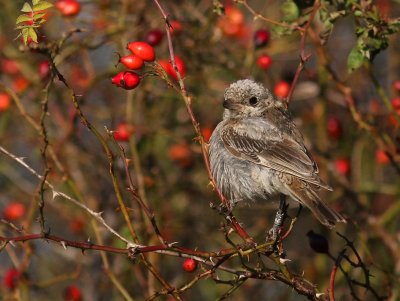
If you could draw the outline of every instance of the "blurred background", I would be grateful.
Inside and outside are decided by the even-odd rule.
[[[308,210],[303,210],[293,230],[283,243],[290,270],[315,284],[322,293],[327,289],[333,262],[327,255],[314,252],[310,247],[306,233],[310,230],[323,235],[329,242],[331,254],[335,257],[346,247],[348,256],[357,262],[355,255],[335,232],[340,232],[351,241],[372,275],[370,284],[383,299],[358,285],[352,291],[344,275],[338,271],[335,284],[336,300],[399,300],[400,251],[399,240],[400,185],[399,176],[400,68],[398,23],[389,21],[399,16],[400,4],[396,1],[322,1],[308,30],[302,48],[300,27],[305,25],[316,3],[308,0],[288,1],[165,1],[161,3],[169,14],[172,41],[179,69],[188,92],[192,97],[192,107],[206,142],[222,116],[223,91],[237,79],[251,78],[264,84],[280,98],[286,97],[300,61],[301,52],[311,55],[302,72],[291,99],[289,109],[320,169],[321,178],[335,189],[321,195],[325,202],[348,219],[348,223],[330,230],[321,225]],[[195,250],[216,251],[230,247],[220,226],[226,220],[210,207],[210,202],[217,206],[220,202],[210,186],[199,143],[179,89],[175,73],[169,69],[169,56],[164,19],[153,1],[103,0],[61,0],[49,2],[55,5],[44,10],[44,23],[37,26],[38,42],[28,40],[27,47],[15,28],[24,1],[3,1],[0,16],[0,145],[41,174],[49,167],[47,178],[56,188],[79,200],[95,211],[101,211],[105,220],[124,237],[131,236],[115,195],[107,157],[95,135],[82,123],[68,89],[56,77],[53,81],[51,63],[41,49],[53,44],[53,62],[77,96],[83,114],[99,132],[114,153],[114,170],[131,220],[142,245],[160,244],[142,209],[127,190],[128,184],[124,162],[118,155],[118,147],[106,130],[114,131],[114,139],[126,150],[131,175],[141,197],[152,209],[163,237],[179,246]],[[144,300],[152,296],[158,300],[174,300],[171,296],[153,296],[163,288],[139,258],[135,264],[124,255],[81,250],[41,240],[8,245],[0,249],[0,294],[3,300]],[[54,198],[50,189],[41,190],[40,181],[14,160],[2,153],[0,163],[0,236],[10,237],[41,232],[38,205],[43,194],[45,230],[66,239],[124,248],[125,244],[114,237],[83,210],[60,197]],[[157,63],[149,62],[137,72],[141,77],[140,83],[133,91],[112,85],[111,79],[126,68],[118,59],[131,53],[125,47],[131,41],[145,41],[154,47]],[[273,222],[278,203],[274,201],[237,206],[233,213],[255,242],[263,243]],[[281,282],[250,279],[226,298],[230,300],[307,300]],[[191,274],[182,269],[183,258],[150,253],[145,256],[161,276],[173,287],[182,287],[208,268],[201,265]],[[220,298],[232,287],[203,277],[181,295],[184,300],[214,300]],[[364,282],[362,270],[347,263],[343,267],[356,280]],[[240,269],[242,263],[238,259],[225,262],[232,269]],[[44,146],[43,128],[48,140],[45,159],[42,154]],[[217,272],[221,280],[232,280],[231,274]],[[292,202],[288,213],[293,218],[298,208]],[[266,267],[276,268],[271,260],[264,258]],[[248,265],[256,265],[257,259],[250,257]],[[125,294],[117,287],[115,279],[123,286]]]

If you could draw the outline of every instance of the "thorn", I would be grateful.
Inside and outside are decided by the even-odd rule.
[[[58,196],[61,194],[59,193],[58,192],[53,190],[52,193],[53,200]]]
[[[66,242],[65,241],[61,241],[60,243],[65,250],[67,250]]]
[[[97,217],[100,217],[101,219],[103,212],[104,211],[101,211],[99,212],[93,214]]]
[[[317,293],[316,296],[318,298],[326,294],[324,293]]]
[[[175,241],[177,242],[172,242],[166,245],[169,247],[173,247],[173,246],[178,244],[180,242]]]
[[[16,246],[13,240],[10,240],[8,241],[11,246],[16,247]]]
[[[209,257],[209,260],[214,266],[215,264],[214,260],[213,262],[213,257]]]
[[[89,237],[88,236],[87,243],[91,243],[91,238]]]
[[[128,243],[127,244],[127,249],[133,249],[135,250],[139,248],[140,246],[140,245],[130,242]]]
[[[290,259],[284,258],[280,258],[279,260],[281,264],[286,264],[284,263],[289,262],[292,260]]]

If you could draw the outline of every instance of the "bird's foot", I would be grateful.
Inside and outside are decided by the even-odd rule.
[[[286,202],[286,196],[281,194],[280,199],[280,204],[279,209],[277,212],[275,216],[273,227],[268,231],[268,235],[267,240],[270,241],[275,241],[277,240],[280,233],[282,227],[287,216],[287,210],[289,206]]]

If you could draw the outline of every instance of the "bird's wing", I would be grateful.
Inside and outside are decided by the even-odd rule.
[[[221,130],[221,137],[225,146],[234,156],[285,173],[290,174],[313,184],[329,189],[331,188],[322,182],[318,176],[318,170],[316,164],[309,154],[306,148],[300,143],[295,140],[288,134],[283,132],[267,120],[260,118],[254,119],[250,118],[243,121],[239,121],[227,122]]]

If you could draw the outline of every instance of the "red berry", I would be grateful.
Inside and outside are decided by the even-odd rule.
[[[82,233],[85,227],[85,220],[81,218],[73,218],[69,223],[69,227],[72,232],[76,234],[78,234]]]
[[[342,127],[339,119],[333,116],[329,116],[327,122],[327,128],[328,134],[331,138],[338,139],[342,136]]]
[[[20,277],[20,273],[17,269],[13,268],[9,268],[4,275],[3,282],[5,287],[11,290],[15,289],[18,283],[19,277]]]
[[[12,221],[17,220],[24,216],[25,214],[26,209],[24,204],[21,203],[16,201],[15,201],[8,203],[7,206],[6,206],[3,211],[3,215],[6,220]]]
[[[125,72],[120,72],[111,79],[112,83],[113,84],[119,86],[122,84],[120,83],[124,81],[123,80]]]
[[[398,118],[400,118],[399,114],[389,114],[388,119],[388,123],[394,127],[398,127],[399,125]]]
[[[142,60],[147,61],[154,61],[155,57],[155,54],[154,49],[152,46],[145,42],[132,42],[128,43],[127,48],[134,54],[140,57]]]
[[[72,286],[68,286],[64,291],[64,301],[81,301],[82,299],[82,295],[80,290],[78,287],[71,285]]]
[[[7,111],[11,104],[11,99],[10,95],[6,93],[1,93],[0,91],[0,112],[2,112]]]
[[[186,68],[184,63],[182,59],[178,56],[175,56],[175,62],[178,69],[178,71],[182,79],[184,77],[186,72]],[[169,64],[171,65],[170,70],[170,75],[176,80],[178,80],[178,77],[172,65],[173,64]]]
[[[397,91],[400,91],[400,80],[397,80],[392,83],[393,88]]]
[[[192,152],[188,144],[184,142],[182,143],[175,144],[170,147],[168,151],[168,155],[170,159],[176,162],[182,167],[184,168],[190,166],[192,162]]]
[[[143,65],[143,61],[139,56],[131,54],[123,57],[121,57],[119,61],[125,65],[128,69],[134,69],[132,70],[140,69]]]
[[[398,97],[394,98],[391,101],[392,106],[395,111],[400,112],[400,98]]]
[[[162,31],[158,29],[154,29],[146,33],[145,38],[146,42],[152,46],[156,46],[157,45],[162,41],[163,35]]]
[[[242,12],[237,8],[231,5],[229,5],[225,7],[225,15],[220,17],[218,20],[218,26],[226,36],[231,37],[241,37],[243,33],[245,30],[244,20],[244,16]]]
[[[3,59],[1,62],[1,69],[3,73],[13,75],[17,74],[20,70],[20,69],[16,61],[9,59]]]
[[[159,60],[158,62],[168,75],[172,77],[176,80],[178,80],[177,74],[176,73],[171,63],[166,60]],[[177,56],[175,56],[175,62],[179,72],[182,78],[185,76],[186,70],[185,64],[181,58]]]
[[[18,93],[25,91],[29,84],[29,83],[26,78],[22,76],[19,76],[15,78],[13,82],[13,89]]]
[[[254,44],[256,48],[259,48],[265,46],[268,42],[270,38],[270,34],[268,30],[262,29],[258,30],[254,33]]]
[[[124,88],[127,89],[132,89],[136,87],[140,82],[140,78],[136,73],[132,72],[125,72],[124,79],[125,84]]]
[[[340,159],[336,159],[335,164],[336,171],[340,174],[346,176],[350,173],[350,163],[348,159],[346,158],[338,158]]]
[[[187,258],[183,263],[182,268],[187,272],[194,272],[197,267],[197,261],[191,258]]]
[[[378,163],[382,165],[387,165],[390,161],[390,160],[388,156],[384,150],[380,149],[378,149],[375,154],[375,158]]]
[[[114,132],[113,135],[116,141],[125,142],[129,141],[129,138],[133,131],[132,130],[125,122],[122,122],[118,124],[117,128]]]
[[[55,5],[58,10],[60,11],[63,16],[68,17],[74,16],[78,14],[79,14],[81,7],[80,8],[80,3],[75,0],[58,0]]]
[[[176,35],[180,33],[181,31],[182,33],[183,28],[182,24],[179,21],[175,20],[171,20],[169,23],[171,27],[169,29],[170,33],[174,35]]]
[[[139,75],[134,72],[130,71],[125,71],[119,73],[112,78],[112,84],[113,84],[124,89],[129,90],[133,89],[137,86],[138,86],[140,82],[140,78]]]
[[[275,95],[282,98],[286,98],[287,97],[289,93],[290,87],[289,83],[288,83],[284,81],[280,81],[275,85],[274,90]]]
[[[164,70],[167,74],[171,74],[171,70],[170,70],[172,66],[171,65],[168,60],[163,59],[159,59],[161,60],[158,60],[158,62],[160,65]]]
[[[369,106],[369,110],[371,114],[379,114],[381,111],[381,106],[379,101],[375,99],[371,99],[373,100],[370,100]]]
[[[272,61],[271,57],[265,54],[262,55],[261,54],[257,60],[257,64],[261,69],[265,70],[269,68],[272,63]]]
[[[42,61],[39,65],[38,71],[41,78],[47,78],[50,72],[50,65],[48,61],[46,60],[47,61]]]
[[[230,23],[235,24],[243,24],[244,20],[244,16],[241,10],[234,6],[230,5],[229,5],[225,7],[225,15],[228,19]]]
[[[203,136],[205,142],[208,142],[213,132],[213,129],[210,127],[205,127],[201,129],[201,133]]]

